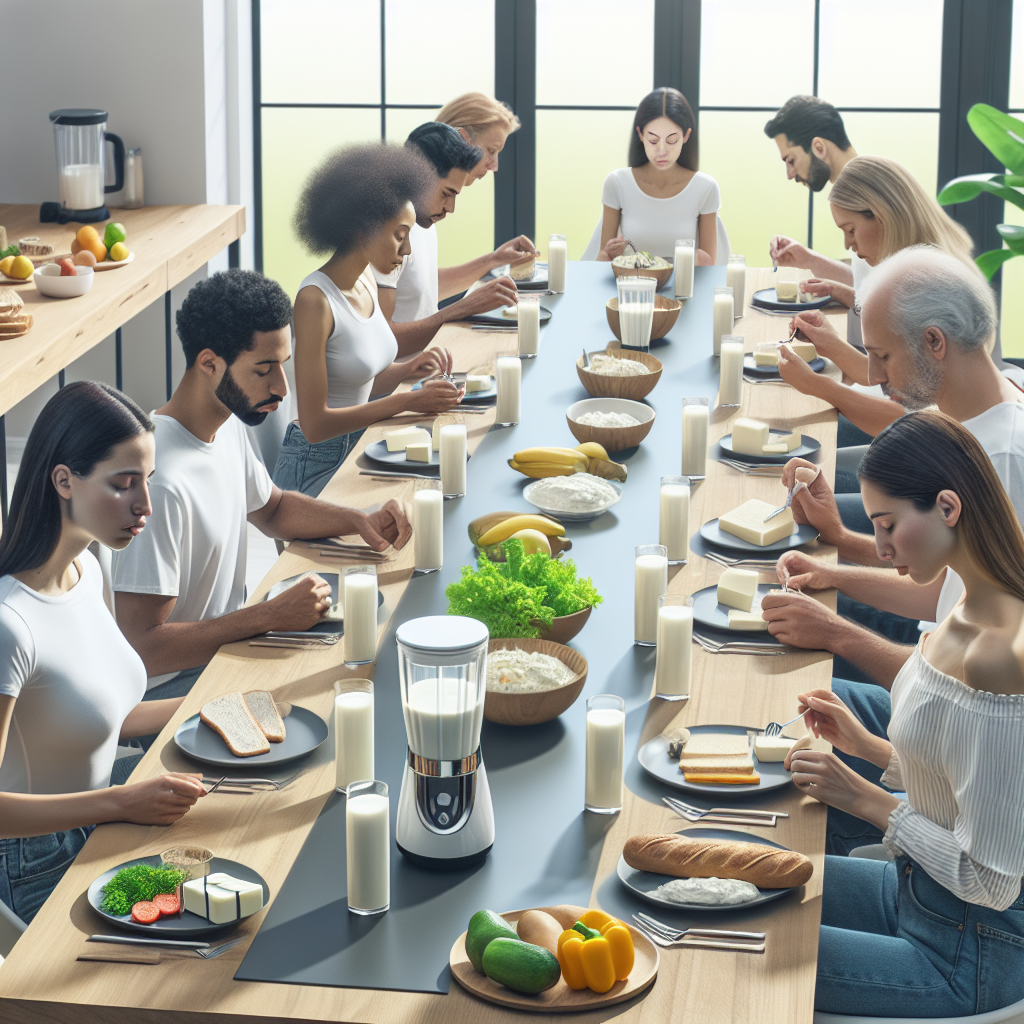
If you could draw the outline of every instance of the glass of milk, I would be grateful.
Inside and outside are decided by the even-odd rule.
[[[585,810],[601,814],[616,814],[622,809],[624,748],[625,742],[625,706],[622,697],[610,694],[598,694],[587,699],[586,726],[586,773]]]
[[[518,424],[521,418],[521,386],[522,366],[519,358],[503,356],[496,359],[496,387],[497,393],[495,417],[495,426],[510,426]]]
[[[659,541],[661,546],[666,548],[669,565],[685,564],[687,560],[688,547],[690,497],[690,482],[687,476],[662,476],[660,483],[660,522]]]
[[[684,398],[682,412],[682,452],[681,473],[693,479],[705,480],[708,443],[709,409],[709,402],[707,398]]]
[[[371,778],[375,775],[374,764],[374,690],[372,680],[350,678],[335,684],[334,722],[336,754],[336,789],[344,792],[351,783]]]
[[[738,319],[744,316],[746,287],[746,264],[744,255],[736,254],[730,254],[727,258],[727,267],[726,286],[733,288],[734,304],[734,318]]]
[[[713,353],[716,357],[720,355],[721,338],[725,335],[731,334],[734,321],[734,304],[733,289],[729,287],[715,287],[713,305]]]
[[[465,495],[467,483],[467,429],[465,424],[449,424],[441,427],[439,439],[439,455],[441,489],[445,500]]]
[[[724,335],[721,341],[719,407],[739,407],[742,403],[744,348],[744,336]]]
[[[663,544],[653,545],[640,545],[635,548],[635,592],[634,643],[643,646],[652,646],[656,645],[657,628],[658,598],[668,591],[668,550]]]
[[[383,782],[372,780],[353,781],[347,788],[346,811],[346,844],[348,908],[351,913],[366,916],[384,913],[390,908],[390,831],[388,786]]]
[[[679,239],[675,241],[674,262],[674,293],[676,298],[688,298],[692,296],[694,279],[695,251],[695,239]]]
[[[689,698],[692,665],[693,599],[689,595],[666,594],[659,598],[657,633],[657,651],[655,675],[656,695],[663,700],[674,701],[685,700]]]
[[[439,484],[428,483],[415,492],[413,502],[413,530],[415,570],[420,573],[432,573],[440,570],[443,565],[443,497]]]
[[[654,278],[630,275],[616,277],[618,296],[618,310],[622,348],[648,351],[650,346],[656,288],[658,281]]]
[[[519,296],[517,312],[518,353],[520,358],[535,358],[539,351],[540,319],[540,303],[538,295],[525,294],[521,292]]]
[[[565,288],[567,261],[567,243],[565,234],[549,234],[548,260],[548,287],[550,291],[557,293],[564,293]]]
[[[370,564],[345,566],[343,578],[345,665],[350,666],[370,663],[376,660],[378,591],[375,565]]]

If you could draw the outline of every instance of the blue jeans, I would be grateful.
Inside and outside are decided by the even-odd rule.
[[[931,878],[920,866],[905,856],[889,862],[829,856],[825,861],[815,1003],[815,1010],[852,1015],[939,1018],[976,1014],[1002,1008],[1024,998],[1024,896],[1006,911],[1001,912],[962,901]]]
[[[94,826],[26,838],[0,839],[0,899],[24,922],[29,923],[61,879],[85,843]]]
[[[314,445],[306,440],[298,424],[292,422],[288,426],[272,476],[274,483],[284,490],[299,491],[313,497],[317,497],[358,442],[365,430],[358,430]]]

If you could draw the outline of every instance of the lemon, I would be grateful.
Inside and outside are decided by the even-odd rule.
[[[23,280],[26,280],[32,276],[34,272],[34,265],[26,256],[20,255],[15,257],[8,272],[8,276]]]
[[[0,260],[0,272],[7,276],[11,276],[10,272],[12,264],[14,263],[15,257],[12,255]]]
[[[128,258],[130,251],[123,242],[117,242],[109,249],[109,257],[113,262],[121,261]]]

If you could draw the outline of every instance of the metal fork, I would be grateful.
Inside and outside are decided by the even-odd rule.
[[[750,558],[731,558],[714,551],[709,550],[703,557],[725,567],[737,567],[760,568],[767,570],[775,569],[777,560]]]
[[[784,467],[782,464],[772,463],[763,463],[753,464],[734,459],[720,458],[719,462],[746,474],[765,476],[781,475]]]
[[[634,926],[653,942],[663,948],[703,948],[760,953],[765,951],[765,933],[748,933],[709,929],[671,929],[645,914],[633,915]]]
[[[763,522],[766,523],[790,508],[793,495],[792,489],[790,489],[788,493],[787,498],[783,506],[780,507],[771,512],[764,518]]]
[[[693,636],[694,641],[700,645],[704,651],[715,654],[719,653],[776,656],[786,653],[783,647],[746,641],[731,641],[723,642],[713,641],[695,632]]]
[[[204,959],[210,959],[214,958],[245,941],[246,936],[240,936],[224,942],[216,946],[212,946],[206,949],[196,950],[197,955]]]
[[[672,809],[702,816],[710,814],[715,814],[732,817],[749,816],[772,818],[789,818],[788,812],[782,812],[759,809],[715,808],[705,809],[688,804],[676,797],[664,796],[662,801]]]
[[[781,735],[783,729],[793,724],[803,718],[804,713],[802,712],[786,723],[781,724],[774,721],[768,723],[764,730],[764,734],[768,737],[775,737]]]
[[[223,789],[230,788],[235,790],[264,791],[279,791],[298,779],[307,770],[302,770],[283,780],[276,780],[257,778],[231,778],[225,777],[218,779],[202,778],[203,784],[214,783],[214,789]]]
[[[699,822],[767,827],[776,827],[776,819],[774,815],[761,816],[753,813],[749,816],[745,816],[738,814],[722,814],[690,807],[680,801],[676,801],[669,797],[663,797],[663,802],[678,816],[689,822],[695,823]]]

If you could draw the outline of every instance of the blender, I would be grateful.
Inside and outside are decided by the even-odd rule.
[[[124,185],[125,150],[121,137],[106,131],[107,112],[95,109],[63,109],[53,111],[48,115],[54,127],[60,199],[59,205],[43,203],[40,220],[54,220],[62,224],[70,222],[91,223],[105,220],[109,217],[104,198],[105,193],[120,191]],[[105,185],[105,141],[111,142],[114,148],[114,185]]]
[[[443,615],[415,618],[397,628],[401,693],[408,744],[408,751],[397,815],[396,840],[400,852],[417,865],[440,870],[457,870],[483,861],[494,842],[494,823],[490,793],[479,745],[486,691],[486,663],[489,634],[485,624],[468,617]]]

